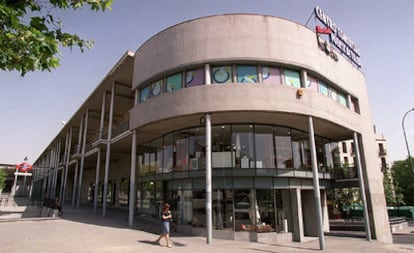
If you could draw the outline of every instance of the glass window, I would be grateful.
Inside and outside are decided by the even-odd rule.
[[[275,168],[275,162],[273,140],[273,127],[269,126],[262,126],[258,125],[260,126],[255,126],[255,140],[256,162],[256,168]]]
[[[307,89],[318,91],[318,83],[317,79],[309,75],[308,74],[308,78],[306,86]]]
[[[277,84],[281,84],[281,75],[280,70],[279,68],[264,66],[262,68],[262,77],[263,83],[270,83]]]
[[[212,194],[213,202],[213,220],[214,224],[213,225],[215,229],[220,230],[226,228],[233,228],[233,194],[232,190],[221,190],[219,189],[214,191]]]
[[[285,84],[294,87],[299,88],[301,87],[300,74],[299,72],[290,70],[284,70],[285,82]]]
[[[184,136],[175,136],[179,138],[175,140],[176,150],[176,163],[175,170],[178,171],[188,170],[189,159],[188,150],[188,138],[187,138]]]
[[[274,189],[269,189],[271,190],[256,190],[257,205],[258,211],[258,217],[259,217],[262,228],[264,231],[268,232],[275,231],[276,225],[275,220],[276,222],[275,211],[275,198],[276,198]],[[281,206],[277,208],[283,208],[283,206]]]
[[[256,66],[238,65],[237,68],[237,82],[240,83],[254,83],[258,82],[257,68]]]
[[[155,97],[156,96],[160,95],[162,93],[163,89],[163,80],[159,80],[151,84],[151,96]]]
[[[164,173],[167,173],[172,171],[173,170],[174,162],[174,149],[173,134],[169,134],[164,137],[163,156],[163,165],[162,169]]]
[[[153,169],[157,174],[163,172],[162,170],[163,166],[162,161],[162,153],[163,147],[162,138],[159,138],[151,142],[151,147],[153,151],[154,156]]]
[[[193,210],[192,219],[192,225],[195,227],[205,227],[206,225],[206,204],[205,206],[206,200],[206,195],[205,190],[201,190],[197,191],[198,190],[193,190],[192,206]]]
[[[327,84],[326,84],[321,81],[319,81],[319,92],[324,95],[327,96],[329,95],[328,87]]]
[[[147,163],[149,166],[149,175],[153,175],[156,174],[156,167],[155,162],[156,152],[155,154],[154,150],[149,151],[151,152],[145,153],[145,159]]]
[[[338,94],[336,90],[332,88],[329,89],[330,97],[333,99],[331,100],[338,101]]]
[[[347,99],[345,95],[341,93],[338,93],[338,102],[342,105],[346,107],[348,106]]]
[[[138,146],[137,153],[139,154],[138,157],[138,168],[140,171],[140,175],[148,175],[150,172],[151,168],[150,157],[151,152],[150,143],[145,143],[145,144]]]
[[[128,206],[129,200],[129,179],[125,178],[122,178],[120,184],[120,188],[118,193],[118,197],[119,205],[124,206]]]
[[[325,144],[325,149],[326,161],[327,167],[331,170],[332,170],[337,167],[339,167],[340,164],[339,147],[337,142],[332,142]]]
[[[181,89],[182,85],[182,77],[181,73],[177,73],[179,74],[172,75],[167,77],[166,82],[166,88],[167,92],[172,92]]]
[[[275,129],[275,146],[276,158],[277,168],[282,169],[292,169],[293,167],[293,161],[292,146],[290,132],[290,128],[285,128],[279,127]]]
[[[352,97],[351,100],[351,109],[355,112],[359,114],[360,113],[359,102],[357,98]]]
[[[156,193],[155,182],[150,181],[152,182],[143,183],[141,187],[142,191],[141,190],[142,193],[140,197],[141,201],[141,206],[142,207],[138,208],[138,212],[142,215],[149,217],[158,217],[158,215],[156,212]]]
[[[297,170],[302,170],[302,169],[306,170],[310,168],[311,168],[311,161],[309,145],[308,137],[305,133],[294,130],[292,130],[292,143],[294,167]]]
[[[212,83],[216,83],[220,84],[231,83],[232,81],[232,70],[231,66],[220,66],[218,67],[214,67],[211,69],[211,73]]]
[[[140,101],[141,103],[145,101],[149,98],[150,94],[150,90],[149,86],[148,86],[144,87],[144,88],[140,90]]]
[[[205,129],[203,128],[196,128],[191,130],[190,129],[191,135],[189,138],[189,158],[190,156],[189,168],[190,170],[205,169]]]
[[[231,131],[230,125],[221,125],[217,126],[212,126],[212,167],[215,168],[220,168],[233,167],[235,163],[234,159],[234,155],[232,154]]]
[[[235,152],[235,158],[236,166],[234,167],[241,168],[256,168],[256,161],[254,153],[254,144],[253,125],[234,125],[232,128],[232,148]]]
[[[327,144],[327,140],[317,136],[315,136],[315,145],[316,149],[317,163],[319,171],[325,172],[327,170],[327,166],[325,156],[325,150],[324,146],[326,142]]]
[[[190,87],[199,85],[203,85],[205,83],[204,72],[204,68],[201,68],[197,69],[186,71],[185,76],[185,81],[186,87]]]

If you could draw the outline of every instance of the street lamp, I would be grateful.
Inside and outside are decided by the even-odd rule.
[[[408,113],[414,111],[414,108],[411,109],[404,114],[402,121],[402,127],[405,140],[407,150],[408,154],[408,157],[412,171],[414,172],[414,168],[413,163],[412,161],[410,152],[408,143],[405,130],[405,126],[404,125],[405,119]]]

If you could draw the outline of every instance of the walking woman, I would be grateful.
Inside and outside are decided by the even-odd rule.
[[[172,218],[172,215],[169,209],[170,207],[171,206],[167,203],[165,203],[163,207],[163,210],[161,216],[161,233],[159,237],[155,242],[160,244],[160,239],[161,241],[162,237],[165,237],[167,245],[166,246],[170,248],[172,247],[169,236],[170,230],[170,222]]]

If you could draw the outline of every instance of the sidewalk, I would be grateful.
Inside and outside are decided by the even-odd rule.
[[[27,206],[19,218],[7,219],[0,219],[0,238],[1,252],[40,252],[44,253],[87,252],[121,252],[125,253],[132,252],[148,252],[155,253],[159,252],[202,253],[206,252],[223,253],[235,252],[239,253],[252,252],[260,253],[301,252],[319,252],[319,243],[317,239],[301,243],[267,244],[213,239],[211,244],[207,244],[205,237],[171,234],[173,248],[168,248],[152,243],[159,235],[145,231],[154,230],[154,224],[150,222],[143,222],[136,220],[133,228],[128,227],[127,210],[108,209],[106,218],[102,218],[100,210],[96,215],[90,207],[83,207],[76,209],[65,207],[63,216],[59,218],[42,218],[36,217],[37,211],[37,206]],[[395,252],[414,252],[414,225],[398,232],[398,236],[405,236],[401,243],[385,244],[374,241],[369,242],[363,238],[333,236],[325,235],[326,248],[325,252],[339,253],[352,252],[376,253]],[[22,207],[14,207],[20,212]]]

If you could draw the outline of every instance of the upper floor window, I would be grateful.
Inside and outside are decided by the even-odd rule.
[[[178,90],[182,88],[182,77],[181,73],[177,73],[179,74],[172,75],[167,77],[166,81],[166,91],[168,92],[172,92]]]
[[[342,149],[343,153],[347,153],[348,151],[347,147],[347,143],[346,142],[342,142]]]
[[[321,81],[319,81],[319,92],[324,95],[327,96],[329,95],[328,87],[329,86]]]
[[[204,84],[205,82],[204,72],[204,68],[198,68],[200,69],[196,69],[190,70],[185,72],[185,85],[186,87],[190,87]]]
[[[140,95],[140,102],[143,102],[147,100],[150,96],[150,90],[149,86],[144,87],[142,90],[141,88]]]
[[[308,79],[307,81],[306,88],[309,89],[313,90],[318,91],[318,80],[315,78],[309,75],[308,74]]]
[[[233,75],[231,66],[217,66],[219,67],[214,67],[212,68],[211,73],[212,83],[216,83],[220,84],[231,83],[232,81],[232,75]]]
[[[338,102],[342,105],[346,107],[348,107],[347,99],[345,95],[341,93],[338,93]]]
[[[301,87],[300,74],[299,72],[290,70],[284,70],[285,82],[286,85],[292,86],[298,88],[300,88]]]
[[[163,90],[163,80],[158,80],[160,81],[157,81],[151,84],[151,96],[157,96],[161,94]]]
[[[237,66],[237,82],[240,83],[257,83],[258,81],[257,67],[256,66],[238,65]]]
[[[280,69],[275,67],[262,66],[261,70],[262,72],[262,77],[263,83],[270,83],[277,84],[281,84],[281,76]]]

